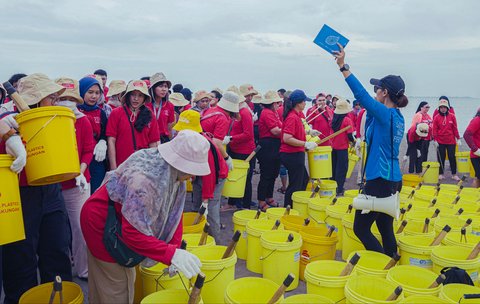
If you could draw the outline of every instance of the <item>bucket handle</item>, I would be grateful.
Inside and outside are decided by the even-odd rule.
[[[303,255],[301,255],[301,259],[309,262],[307,263],[309,263],[313,260],[320,257],[325,255],[329,253],[331,251],[327,251],[325,252],[324,252],[315,256],[309,257],[308,258]]]
[[[227,267],[223,267],[213,278],[209,280],[205,280],[204,284],[205,283],[208,283],[214,281],[226,268]]]
[[[314,217],[309,214],[309,217],[313,219],[315,222],[320,223],[326,223],[323,221],[319,221]]]
[[[275,249],[270,252],[272,253],[270,253],[265,257],[260,257],[259,259],[262,261],[266,260],[266,259],[274,253],[277,249]]]
[[[247,169],[247,173],[238,177],[234,179],[235,178],[230,178],[229,180],[228,176],[226,179],[231,182],[236,182],[241,179],[247,176],[248,175],[248,171]]]
[[[27,144],[39,134],[47,125],[51,123],[52,120],[58,116],[58,114],[56,114],[50,118],[40,129],[35,132],[35,133],[30,139],[26,140],[26,144]]]

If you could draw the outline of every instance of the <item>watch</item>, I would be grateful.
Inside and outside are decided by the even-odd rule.
[[[348,64],[344,64],[340,69],[341,72],[348,71],[350,68]]]
[[[11,128],[9,131],[2,136],[2,140],[5,142],[11,137],[17,135],[17,133],[15,129]]]

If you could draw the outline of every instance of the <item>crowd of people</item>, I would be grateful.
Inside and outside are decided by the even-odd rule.
[[[16,303],[24,292],[37,285],[37,270],[42,283],[52,281],[57,274],[67,281],[75,276],[89,281],[89,302],[133,302],[134,265],[141,263],[149,267],[158,261],[170,266],[169,271],[181,271],[189,278],[200,272],[200,260],[180,247],[183,209],[195,211],[204,205],[213,237],[218,238],[221,226],[219,212],[256,206],[264,211],[269,207],[293,205],[292,193],[305,189],[310,179],[305,164],[305,152],[319,147],[314,138],[322,139],[349,126],[348,130],[320,144],[332,147],[332,179],[337,182],[337,195],[343,195],[348,165],[348,154],[366,142],[368,155],[364,171],[359,182],[366,180],[362,193],[379,198],[389,197],[402,189],[402,174],[399,163],[400,144],[404,136],[405,122],[400,110],[408,104],[403,80],[398,76],[389,75],[381,79],[373,79],[375,98],[371,97],[344,62],[345,54],[342,48],[335,55],[340,69],[355,98],[352,102],[338,95],[318,93],[312,101],[312,106],[305,112],[306,103],[312,100],[301,90],[271,90],[262,95],[250,83],[222,89],[192,91],[180,84],[173,84],[162,72],[133,81],[112,80],[107,87],[107,71],[99,70],[78,80],[66,76],[52,80],[42,73],[13,75],[9,81],[30,108],[61,106],[71,109],[76,118],[75,129],[81,173],[76,178],[60,183],[41,186],[29,186],[23,168],[27,160],[25,149],[18,133],[19,127],[15,119],[18,111],[14,102],[4,89],[0,89],[0,153],[8,153],[15,157],[11,169],[20,174],[20,192],[27,239],[0,247],[5,303]],[[407,133],[409,172],[421,172],[421,163],[426,161],[430,141],[435,145],[440,165],[440,179],[444,178],[445,159],[448,154],[452,178],[456,181],[455,146],[461,144],[454,110],[446,96],[441,96],[432,119],[428,113],[430,106],[425,101],[420,104]],[[354,231],[366,248],[393,255],[396,245],[391,216],[373,211],[366,213],[359,209],[355,215]],[[222,190],[228,174],[235,167],[234,160],[245,160],[258,146],[262,147],[250,161],[244,195],[240,198],[231,198],[222,206]],[[475,185],[480,187],[480,110],[464,133],[475,171]],[[185,207],[186,180],[191,180],[193,187],[193,205]],[[252,198],[252,178],[258,162],[259,178],[256,201]],[[285,194],[283,202],[275,202],[274,195],[276,178],[281,177],[282,187],[276,190]],[[375,221],[383,238],[383,247],[369,230]],[[112,238],[125,245],[122,255],[108,242]],[[107,227],[117,228],[119,239]]]

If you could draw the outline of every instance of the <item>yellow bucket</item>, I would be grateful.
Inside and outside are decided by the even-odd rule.
[[[398,239],[399,252],[401,257],[399,261],[400,265],[410,265],[420,267],[431,270],[433,265],[431,258],[431,251],[437,246],[430,246],[434,239],[434,236],[423,236],[419,235],[413,236],[406,235]]]
[[[169,267],[164,264],[159,263],[151,267],[147,268],[140,266],[139,269],[141,276],[143,288],[143,297],[147,296],[158,291],[169,289],[184,289],[183,284],[188,285],[189,281],[183,275],[178,273],[172,277],[170,277],[168,272],[164,274],[163,270]]]
[[[186,184],[186,190],[187,192],[191,192],[193,191],[193,187],[191,179],[187,179]]]
[[[198,245],[200,241],[201,235],[202,234],[195,234],[189,233],[191,234],[183,234],[182,238],[187,244],[187,250],[191,252],[197,248],[201,247],[203,247]],[[212,246],[216,245],[215,239],[212,236],[208,235],[207,238],[206,242],[204,246]]]
[[[334,260],[336,252],[336,244],[338,241],[337,235],[334,231],[330,237],[326,236],[328,229],[325,225],[322,225],[318,227],[307,227],[301,230],[300,234],[302,237],[303,243],[301,248],[300,271],[300,279],[304,281],[304,275],[305,267],[310,263],[319,260]]]
[[[442,299],[447,300],[447,303],[478,303],[480,299],[463,299],[464,294],[480,294],[480,289],[479,287],[463,284],[459,284],[453,283],[445,285],[439,295],[439,298]]]
[[[207,219],[203,215],[199,223],[195,225],[193,225],[193,223],[197,214],[196,212],[184,212],[182,221],[183,227],[183,232],[184,234],[195,233],[200,233],[204,230],[203,229]]]
[[[425,169],[426,171],[423,177],[423,181],[426,183],[430,184],[434,184],[438,183],[439,169],[440,166],[438,162],[423,162],[422,164],[422,168],[425,172]],[[426,170],[427,165],[431,166]]]
[[[456,156],[457,170],[458,173],[469,173],[470,169],[471,162],[470,159],[470,152],[468,151],[464,152],[458,152],[454,155]]]
[[[0,214],[0,222],[2,227],[2,231],[0,234],[0,245],[14,242],[25,239],[25,235],[21,200],[19,190],[19,183],[17,174],[9,169],[10,167],[14,159],[14,158],[9,155],[4,154],[0,154]]]
[[[465,222],[464,220],[457,218],[439,218],[435,223],[435,229],[437,236],[440,232],[446,226],[444,225],[448,225],[451,227],[451,231],[448,233],[456,232],[460,232]],[[466,227],[466,231],[469,235],[472,231],[472,225],[470,225]]]
[[[358,238],[355,234],[353,230],[354,218],[355,213],[349,213],[344,216],[342,220],[343,231],[342,253],[342,259],[347,261],[348,256],[353,252],[360,250],[366,250],[363,244]],[[380,243],[383,241],[377,227],[375,223],[371,228],[371,230],[374,235]]]
[[[284,216],[286,209],[287,208],[279,207],[275,207],[273,208],[268,208],[266,211],[266,215],[268,219],[275,220],[279,220]],[[299,215],[299,214],[298,210],[291,209],[289,214],[292,215]]]
[[[249,168],[249,163],[242,160],[233,159],[233,165],[234,169],[229,172],[224,184],[222,195],[229,198],[243,198],[245,193],[245,188],[247,176]]]
[[[329,146],[320,146],[316,148],[307,152],[308,156],[309,174],[310,178],[314,179],[331,178],[332,176],[332,163],[331,156],[332,148]]]
[[[335,232],[337,232],[338,240],[336,247],[337,250],[341,250],[343,245],[342,240],[343,240],[342,231],[343,230],[342,225],[342,218],[346,215],[348,210],[348,206],[342,205],[329,205],[326,209],[326,216],[325,221],[327,225],[327,227],[329,227],[333,225],[335,226]]]
[[[325,211],[327,206],[330,205],[331,202],[329,198],[322,198],[316,197],[308,200],[308,216],[313,220],[318,223],[324,223],[326,215]]]
[[[308,215],[308,202],[312,193],[313,192],[307,191],[297,191],[292,194],[293,208],[294,209],[298,211],[300,216],[307,217]]]
[[[474,259],[470,260],[466,259],[471,252],[470,248],[455,246],[439,246],[432,250],[431,257],[433,264],[433,271],[439,275],[442,268],[447,267],[451,267],[455,266],[464,269],[470,276],[475,285],[478,286],[479,284],[478,277],[478,273],[480,266],[480,256]]]
[[[403,292],[396,300],[390,301],[385,301],[394,291],[398,286],[398,285],[389,281],[384,278],[376,277],[354,276],[348,280],[345,286],[346,303],[398,303],[404,299]],[[360,261],[364,258],[362,257],[359,261]]]
[[[331,300],[330,299],[319,295],[309,294],[297,294],[299,295],[294,295],[287,298],[280,303],[285,304],[287,303],[292,304],[316,304],[320,303],[329,304],[334,304],[335,302]]]
[[[423,234],[424,221],[418,221],[410,220],[412,221],[408,221],[408,223],[404,230],[404,235],[407,236],[427,236],[433,238],[435,235],[435,229],[433,229],[430,224],[429,227],[428,232],[424,233]]]
[[[275,220],[262,219],[260,220],[250,221],[246,224],[247,242],[247,257],[246,266],[248,270],[252,272],[261,274],[263,271],[263,264],[260,258],[262,255],[262,248],[260,240],[260,237],[263,232],[272,230],[275,223]],[[282,230],[285,229],[281,223],[277,229]]]
[[[189,295],[185,289],[170,289],[166,290],[159,291],[149,295],[142,300],[140,304],[183,304],[188,303],[189,299]],[[201,299],[199,303],[204,303]]]
[[[310,221],[307,226],[304,226],[305,219],[301,216],[297,215],[286,215],[281,218],[281,222],[284,226],[285,230],[299,232],[305,228],[308,227],[316,227],[319,225],[315,222],[310,220]]]
[[[235,276],[235,265],[237,261],[237,257],[235,253],[228,258],[222,259],[222,257],[227,247],[215,245],[216,246],[200,247],[193,251],[192,254],[196,255],[200,260],[202,264],[201,270],[205,275],[205,282],[202,291],[202,299],[207,303],[222,303],[226,289],[229,283],[233,281]]]
[[[416,187],[422,180],[423,179],[419,176],[414,174],[404,174],[402,178],[402,185],[408,187]]]
[[[280,286],[280,285],[268,279],[261,278],[255,277],[244,277],[230,282],[226,289],[223,303],[231,304],[262,303],[267,303],[275,293]],[[277,303],[281,303],[283,296],[276,302]]]
[[[21,296],[19,300],[19,304],[42,303],[49,303],[50,296],[53,288],[53,284],[54,283],[50,282],[39,285],[28,290]],[[62,281],[63,295],[63,304],[83,304],[84,296],[81,287],[75,283],[67,281]],[[60,303],[60,297],[59,293],[56,293],[54,298],[53,303]]]
[[[346,176],[346,178],[350,178],[356,165],[360,158],[354,153],[356,152],[349,152],[348,157],[348,168]]]
[[[344,193],[344,197],[356,198],[358,196],[359,192],[359,190],[357,189],[351,189],[349,190],[345,190]]]
[[[335,197],[336,195],[336,191],[337,185],[336,181],[330,180],[322,180],[320,184],[320,188],[319,195],[321,197]]]
[[[287,291],[295,289],[298,285],[300,253],[300,248],[302,244],[302,239],[299,233],[283,230],[275,230],[273,231],[266,231],[261,236],[262,253],[263,269],[263,277],[271,280],[280,285],[282,283],[289,273],[294,274],[295,278],[291,285],[286,289]],[[293,234],[294,238],[292,242],[287,241],[289,234]]]
[[[465,214],[465,213],[459,216],[459,218],[465,223],[468,219],[472,219],[472,224],[470,225],[472,229],[471,234],[477,235],[480,236],[480,214]]]
[[[247,258],[247,237],[246,226],[249,221],[254,220],[257,213],[257,210],[240,210],[233,213],[233,217],[234,231],[241,231],[241,236],[235,248],[235,251],[239,259],[246,260]],[[259,219],[266,219],[266,213],[260,213]]]
[[[340,274],[346,265],[346,262],[331,260],[314,261],[305,267],[305,273],[306,289],[308,294],[315,294],[324,296],[338,303],[344,303],[345,294],[344,293],[344,289],[346,282],[355,274],[351,274],[346,276],[340,276]]]
[[[438,275],[430,270],[421,268],[416,266],[400,265],[401,266],[394,267],[389,270],[386,279],[398,285],[402,286],[406,297],[413,295],[426,295],[437,296],[442,288],[442,284],[434,288],[428,288],[436,279]]]
[[[350,260],[356,252],[361,257],[358,262],[353,271],[360,275],[365,275],[374,276],[378,277],[385,278],[389,270],[384,270],[384,267],[390,262],[391,258],[384,254],[378,252],[366,250],[359,250],[350,254],[347,260]]]
[[[62,182],[72,179],[80,174],[80,164],[75,133],[75,116],[71,110],[65,107],[57,106],[49,106],[28,110],[17,115],[16,119],[19,125],[19,130],[23,141],[26,142],[27,162],[25,167],[28,184],[32,186],[44,185]]]
[[[452,303],[448,301],[435,296],[427,295],[414,295],[404,298],[400,303],[422,304],[430,304],[434,303],[438,304],[447,303]]]
[[[480,241],[480,235],[471,234],[467,234],[464,238],[460,232],[451,232],[446,235],[446,237],[442,240],[442,244],[448,246],[456,246],[469,248],[471,251]]]

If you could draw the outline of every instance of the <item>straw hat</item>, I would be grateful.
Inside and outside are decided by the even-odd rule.
[[[210,147],[208,140],[198,133],[191,130],[182,130],[171,141],[158,146],[158,150],[160,154],[167,163],[178,170],[187,174],[198,176],[204,176],[211,173],[208,162],[208,154]]]
[[[212,98],[211,94],[203,90],[201,91],[197,91],[195,94],[193,102],[197,102],[205,98],[211,99]]]
[[[122,96],[120,101],[125,104],[126,100],[125,99],[127,94],[136,90],[141,92],[141,93],[145,95],[145,103],[151,102],[151,98],[148,92],[148,87],[146,83],[144,81],[140,80],[133,80],[135,81],[130,81],[127,86],[127,88],[125,92]]]
[[[444,99],[440,99],[439,101],[438,108],[442,107],[443,106],[448,108],[449,110],[450,108],[448,101]]]
[[[416,134],[420,137],[427,137],[429,133],[429,125],[426,123],[418,123],[416,127]]]
[[[199,133],[204,131],[203,130],[200,123],[200,113],[194,110],[186,110],[181,113],[179,117],[178,122],[174,125],[173,129],[177,131],[188,130],[192,130]]]
[[[40,73],[34,73],[23,78],[19,80],[17,90],[19,94],[23,99],[28,106],[33,105],[39,103],[41,100],[54,93],[61,94],[65,91],[65,88],[57,84],[50,79],[44,74]]]
[[[337,114],[346,114],[352,111],[352,108],[348,101],[341,97],[337,95],[335,97],[339,98],[338,99],[336,102],[336,107],[334,113]]]
[[[125,81],[121,80],[112,80],[109,85],[109,90],[107,94],[107,97],[110,97],[118,94],[122,94],[126,89],[127,85]]]
[[[255,104],[261,104],[263,103],[264,105],[263,99],[261,94],[256,94],[258,95],[254,95],[252,99],[252,102]]]
[[[235,93],[231,91],[226,91],[225,93],[217,104],[217,106],[225,110],[230,112],[237,113],[239,112],[239,96]]]
[[[79,82],[76,80],[67,77],[63,77],[56,79],[54,82],[62,86],[66,90],[60,95],[60,99],[62,97],[71,97],[75,99],[78,104],[83,104],[84,102],[81,96],[80,95],[79,86]]]
[[[150,87],[152,87],[161,82],[166,82],[168,86],[169,90],[171,88],[172,84],[170,80],[167,80],[167,79],[164,73],[160,72],[161,73],[156,73],[150,77]]]
[[[215,91],[221,94],[222,96],[223,94],[223,90],[222,90],[219,88],[215,88],[211,90],[212,92]]]
[[[238,94],[239,99],[239,103],[244,102],[246,100],[243,94],[241,94],[240,90],[235,86],[234,85],[230,86],[227,90],[228,91],[234,92],[237,96]]]
[[[265,104],[271,104],[277,102],[281,102],[284,100],[278,95],[279,94],[275,91],[270,90],[265,93],[263,101],[260,103]]]
[[[240,92],[242,96],[247,96],[253,94],[253,95],[257,95],[258,93],[251,84],[244,84],[240,86]]]
[[[188,105],[190,102],[180,93],[171,93],[173,94],[169,95],[169,100],[174,106],[181,107]]]

